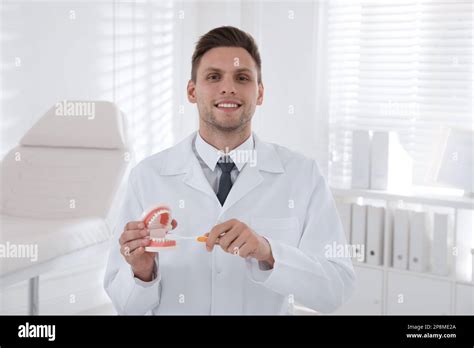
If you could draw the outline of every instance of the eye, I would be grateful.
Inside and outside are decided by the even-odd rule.
[[[238,78],[239,81],[248,81],[251,80],[247,77],[249,76],[243,75],[239,75]]]
[[[214,74],[209,74],[207,78],[209,80],[217,80],[219,77],[220,76],[216,73],[212,73]]]

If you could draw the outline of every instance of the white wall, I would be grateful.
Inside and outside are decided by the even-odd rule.
[[[318,53],[314,48],[318,28],[317,17],[317,3],[306,1],[294,2],[266,2],[262,4],[259,28],[260,32],[259,36],[263,63],[263,77],[266,88],[266,99],[264,104],[261,108],[259,116],[258,131],[266,139],[290,147],[306,155],[317,159],[322,168],[326,168],[327,144],[327,115],[317,113],[316,96],[316,80],[321,77],[316,75]]]
[[[70,1],[45,3],[41,2],[21,2],[3,1],[1,13],[1,60],[2,64],[1,77],[1,139],[0,152],[2,158],[9,149],[16,145],[21,136],[30,128],[39,117],[56,102],[63,99],[112,99],[112,76],[111,71],[112,61],[110,36],[112,29],[111,13],[112,9],[111,2],[102,2],[98,3]]]

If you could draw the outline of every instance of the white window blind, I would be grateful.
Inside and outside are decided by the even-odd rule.
[[[330,156],[329,169],[330,186],[343,188],[351,186],[351,155],[352,129],[397,131],[402,144],[414,161],[413,180],[415,185],[423,185],[423,179],[430,165],[432,147],[441,127],[473,129],[472,108],[473,3],[469,0],[421,1],[392,0],[388,1],[329,1],[327,8],[328,13],[327,42],[328,47],[329,137]]]
[[[134,156],[134,160],[138,162],[145,157],[171,146],[173,142],[172,127],[173,53],[173,1],[163,1],[141,0],[134,1],[122,0],[114,0],[114,7],[112,17],[114,24],[113,42],[114,62],[114,100],[126,116],[127,132],[129,143]]]

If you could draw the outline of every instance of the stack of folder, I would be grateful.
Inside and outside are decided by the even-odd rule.
[[[410,186],[412,182],[412,171],[413,161],[402,145],[396,132],[357,130],[352,131],[352,166],[351,187],[355,189],[396,190],[404,189]]]
[[[445,276],[449,275],[451,260],[449,256],[450,244],[450,215],[435,213],[432,215],[427,212],[421,212],[398,209],[394,211],[393,230],[393,268],[406,269],[417,272],[431,272],[435,274]]]
[[[346,236],[347,241],[354,251],[352,256],[354,260],[380,266],[384,265],[384,245],[390,246],[392,253],[391,266],[397,269],[419,272],[430,272],[444,277],[449,275],[452,263],[451,251],[452,247],[452,215],[441,213],[431,213],[423,211],[413,211],[405,209],[394,209],[391,213],[393,222],[392,226],[393,238],[385,242],[386,234],[386,208],[345,202],[337,202],[337,207]],[[473,255],[473,282],[474,280],[474,253]]]
[[[347,243],[350,243],[354,251],[353,258],[359,262],[366,262],[375,265],[383,265],[383,252],[385,216],[385,209],[381,207],[377,207],[340,202],[336,203],[346,236]]]

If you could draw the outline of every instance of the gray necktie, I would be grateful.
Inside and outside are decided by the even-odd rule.
[[[235,165],[229,157],[221,157],[217,164],[222,171],[221,177],[220,177],[218,190],[217,195],[218,199],[222,206],[223,206],[226,199],[230,191],[232,186],[231,177],[230,173]]]

